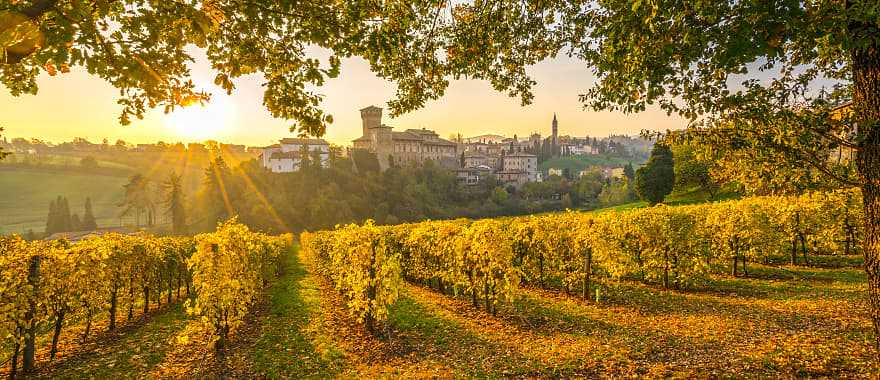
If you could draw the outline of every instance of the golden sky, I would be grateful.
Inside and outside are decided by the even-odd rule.
[[[98,143],[105,137],[113,141],[120,139],[135,143],[162,141],[200,141],[210,139],[241,144],[263,146],[290,135],[287,122],[272,118],[262,105],[262,92],[259,75],[237,80],[237,91],[230,96],[213,86],[213,78],[205,58],[198,58],[192,66],[194,82],[214,95],[212,103],[204,108],[197,106],[166,115],[160,110],[153,110],[142,120],[135,120],[128,126],[118,125],[120,108],[116,103],[118,91],[107,83],[75,67],[70,73],[51,77],[43,73],[39,80],[40,92],[35,96],[12,97],[0,84],[0,127],[5,127],[4,135],[12,137],[35,137],[57,142],[81,136]],[[525,136],[533,132],[549,135],[553,112],[558,115],[561,134],[580,136],[606,136],[610,134],[637,134],[643,129],[661,130],[682,128],[686,122],[655,108],[639,114],[628,114],[584,110],[577,96],[590,88],[593,78],[585,64],[567,58],[559,58],[531,67],[530,72],[537,82],[533,104],[522,108],[518,100],[494,91],[487,82],[468,80],[452,82],[444,98],[430,103],[423,109],[392,119],[385,117],[382,121],[398,130],[423,127],[437,131],[444,138],[454,133],[470,136],[490,133]],[[372,75],[366,62],[357,57],[344,61],[341,75],[317,90],[326,96],[322,107],[334,116],[335,121],[329,128],[325,138],[332,143],[347,145],[361,134],[360,109],[369,105],[383,106],[394,94],[394,84]]]

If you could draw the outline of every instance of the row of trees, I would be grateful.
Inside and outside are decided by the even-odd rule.
[[[857,191],[842,190],[828,193],[813,193],[792,197],[755,197],[732,201],[679,207],[659,206],[619,212],[561,214],[499,219],[441,221],[378,227],[369,221],[363,225],[342,226],[332,231],[301,234],[301,245],[317,269],[329,277],[345,298],[352,313],[369,327],[387,317],[387,306],[395,301],[404,280],[428,285],[448,294],[468,296],[475,306],[483,305],[487,311],[495,312],[498,303],[515,298],[517,289],[524,284],[561,289],[569,293],[576,291],[587,299],[596,279],[630,279],[677,289],[705,280],[713,273],[748,274],[748,262],[767,262],[789,257],[792,264],[809,263],[808,251],[847,253],[865,237],[856,222],[861,218],[861,201]]]
[[[69,203],[66,197],[58,196],[56,199],[50,202],[45,234],[50,235],[54,233],[61,232],[89,231],[97,229],[97,223],[93,213],[92,207],[91,198],[87,197],[85,201],[83,217],[81,219],[77,213],[71,214]]]

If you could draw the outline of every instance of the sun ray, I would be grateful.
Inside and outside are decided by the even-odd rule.
[[[217,184],[220,189],[221,193],[227,213],[231,218],[235,213],[228,196],[223,178],[216,165],[212,163],[208,166],[213,170],[216,180],[217,178]]]
[[[256,186],[252,180],[241,167],[242,160],[237,159],[228,149],[220,145],[218,148],[221,154],[227,162],[233,162],[230,166],[235,168],[238,174],[240,174],[246,185],[257,197],[260,202],[267,210],[274,221],[282,231],[288,232],[290,229],[282,219],[274,208],[269,202],[267,198]]]
[[[287,232],[292,231],[280,217],[277,212],[265,196],[255,185],[252,180],[240,166],[237,166],[236,168],[244,180],[246,185],[266,208],[270,215],[279,226],[283,232]]]

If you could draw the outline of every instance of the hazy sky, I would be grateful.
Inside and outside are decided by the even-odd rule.
[[[262,105],[262,90],[259,76],[244,77],[237,82],[237,90],[231,97],[216,88],[207,62],[200,58],[192,66],[195,83],[215,95],[212,103],[204,108],[196,106],[166,116],[161,110],[153,110],[144,118],[124,127],[118,124],[120,108],[116,103],[118,91],[107,83],[78,69],[53,77],[44,74],[39,78],[40,92],[35,96],[12,97],[0,84],[0,125],[6,129],[4,135],[14,137],[37,137],[57,142],[83,136],[96,143],[105,137],[111,140],[122,139],[130,142],[181,141],[198,141],[210,139],[249,145],[268,145],[283,137],[290,136],[287,122],[272,118]],[[600,136],[612,134],[636,134],[643,129],[663,130],[683,128],[685,121],[656,109],[632,115],[584,110],[577,97],[591,86],[593,79],[588,67],[574,60],[561,58],[537,65],[530,70],[536,82],[534,104],[522,108],[518,100],[494,91],[487,82],[469,80],[453,82],[444,98],[430,103],[424,108],[394,119],[384,117],[383,122],[398,130],[423,127],[437,131],[444,138],[455,132],[470,136],[488,133],[524,136],[533,132],[549,135],[553,112],[558,114],[561,134]],[[370,72],[367,63],[357,57],[344,61],[342,74],[318,90],[326,96],[322,107],[334,116],[335,121],[329,128],[325,138],[333,143],[347,145],[361,134],[360,109],[369,105],[383,106],[394,94],[394,84],[378,78]]]

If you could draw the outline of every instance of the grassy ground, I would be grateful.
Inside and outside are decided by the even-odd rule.
[[[872,345],[873,339],[866,296],[867,284],[857,256],[840,259],[814,255],[814,261],[835,267],[773,266],[750,265],[748,277],[717,276],[686,291],[669,291],[629,281],[599,283],[598,303],[592,293],[589,301],[557,291],[532,288],[523,289],[513,304],[500,307],[497,317],[471,307],[469,302],[414,285],[405,285],[398,302],[391,307],[388,322],[377,337],[369,334],[346,313],[343,302],[327,280],[310,273],[299,256],[291,254],[284,272],[232,345],[227,359],[231,378],[374,378],[378,377],[433,378],[567,377],[666,378],[876,378],[880,373]],[[79,366],[48,373],[54,377],[137,378],[141,377],[184,378],[200,373],[202,348],[175,345],[174,338],[190,325],[176,308],[156,318],[99,353],[78,360]]]
[[[636,167],[642,164],[639,159],[626,158],[605,154],[599,155],[589,155],[560,157],[547,160],[540,164],[540,169],[546,172],[549,168],[568,169],[575,175],[581,171],[589,167],[623,167],[629,163]]]
[[[106,332],[106,320],[93,326],[95,335],[85,342],[80,342],[81,325],[70,326],[66,327],[59,341],[59,355],[50,362],[48,353],[50,337],[48,333],[38,340],[37,367],[38,371],[33,378],[70,379],[92,378],[101,379],[123,379],[140,377],[162,362],[167,352],[174,347],[175,336],[190,322],[179,302],[162,308],[153,310],[147,315],[139,315],[140,310],[135,309],[135,319],[126,323],[123,316],[120,327],[116,332],[110,333]]]
[[[721,201],[739,198],[741,195],[730,189],[723,189],[713,196],[707,192],[699,188],[694,188],[685,191],[675,192],[666,197],[663,204],[674,206],[696,204],[700,203]],[[645,207],[649,204],[640,200],[620,205],[591,210],[591,212],[618,211],[622,211]]]
[[[119,224],[118,214],[120,210],[117,205],[122,201],[123,186],[128,180],[123,176],[112,176],[78,173],[59,173],[34,169],[23,169],[5,170],[0,167],[0,191],[6,195],[0,198],[0,234],[9,233],[25,233],[29,228],[39,233],[44,230],[50,202],[58,196],[66,196],[70,204],[71,212],[83,217],[85,197],[91,197],[93,209],[99,227],[115,226]]]

